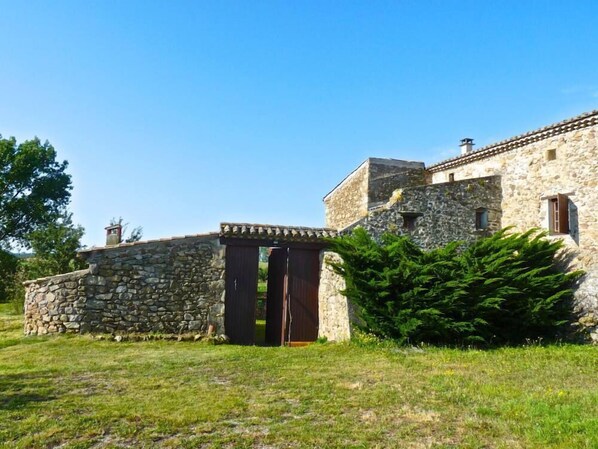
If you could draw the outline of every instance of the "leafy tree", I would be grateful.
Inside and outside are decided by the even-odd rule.
[[[126,243],[130,243],[140,241],[143,236],[143,228],[140,226],[133,228],[127,238],[126,234],[129,223],[123,223],[124,221],[122,217],[117,218],[119,219],[112,218],[110,222],[110,226],[120,225],[122,228],[122,235],[121,240]]]
[[[346,281],[345,295],[357,306],[363,329],[380,337],[395,339],[401,342],[447,344],[515,344],[538,338],[555,339],[570,319],[573,282],[583,273],[578,271],[565,273],[558,267],[562,264],[563,244],[560,240],[552,241],[544,238],[547,234],[533,230],[524,233],[508,233],[507,229],[468,245],[456,242],[432,251],[422,251],[408,237],[385,234],[379,243],[371,238],[363,228],[357,228],[352,234],[331,240],[331,249],[341,256],[342,262],[330,264]]]
[[[28,280],[65,273],[85,268],[86,264],[76,256],[82,246],[80,241],[85,231],[81,226],[72,224],[72,215],[65,213],[55,221],[50,223],[43,228],[39,228],[27,235],[27,240],[34,253],[32,257],[20,260],[17,269],[7,277],[6,296],[13,304],[16,313],[22,312],[23,302],[25,292],[22,283]]]
[[[77,257],[77,252],[82,248],[81,239],[84,234],[84,229],[79,225],[74,225],[72,221],[72,214],[65,214],[56,221],[49,224],[45,227],[32,232],[28,236],[28,240],[34,252],[34,256],[22,262],[22,266],[26,273],[28,278],[31,279],[59,274],[77,270],[86,267],[85,263]]]
[[[18,258],[9,252],[0,249],[0,302],[4,302],[9,298],[12,281],[18,267]]]
[[[14,137],[3,139],[0,134],[0,247],[6,249],[16,244],[28,246],[27,235],[54,221],[64,210],[70,199],[71,177],[65,171],[68,165],[67,161],[57,162],[55,148],[48,142],[43,143],[37,138],[17,144]]]

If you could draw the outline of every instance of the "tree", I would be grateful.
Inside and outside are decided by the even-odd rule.
[[[85,231],[81,226],[72,224],[72,215],[65,213],[55,221],[42,228],[38,228],[27,235],[28,242],[34,253],[32,257],[19,260],[18,268],[11,273],[8,265],[4,299],[10,299],[17,313],[21,313],[25,291],[22,283],[28,280],[65,273],[85,268],[87,263],[77,257],[77,253],[82,247],[80,241]]]
[[[15,138],[3,139],[0,134],[0,247],[6,249],[16,244],[28,247],[27,235],[55,221],[64,210],[70,199],[71,177],[65,171],[68,165],[67,161],[57,162],[55,148],[48,142],[42,143],[36,138],[17,144]]]
[[[129,223],[123,223],[123,218],[119,216],[119,219],[112,218],[110,222],[110,226],[120,225],[122,227],[121,236],[121,241],[126,243],[130,243],[140,241],[143,235],[143,227],[139,226],[132,229],[128,237],[125,237],[126,233]]]
[[[8,298],[13,278],[19,265],[17,257],[7,251],[0,249],[0,303],[6,301]]]
[[[81,260],[77,258],[77,253],[81,248],[81,239],[84,234],[83,226],[72,224],[72,214],[64,214],[56,221],[49,224],[45,227],[32,232],[28,236],[29,243],[34,252],[34,256],[22,262],[22,266],[26,273],[28,279],[60,274],[84,268],[86,264]]]

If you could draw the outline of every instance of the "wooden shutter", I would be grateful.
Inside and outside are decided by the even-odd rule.
[[[565,234],[569,234],[569,209],[568,205],[569,201],[567,196],[562,194],[557,194],[558,212],[558,227],[555,231],[559,233]]]

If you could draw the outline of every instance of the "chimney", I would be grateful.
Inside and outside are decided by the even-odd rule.
[[[464,138],[460,140],[461,155],[465,155],[470,153],[473,151],[473,147],[474,143],[472,138]]]
[[[106,246],[117,245],[121,243],[122,239],[122,225],[116,224],[117,225],[112,225],[105,228],[106,232]]]

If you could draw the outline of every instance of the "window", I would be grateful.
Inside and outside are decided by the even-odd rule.
[[[488,228],[488,210],[485,208],[478,208],[477,210],[476,208],[475,222],[476,230],[484,230]]]
[[[416,218],[418,217],[414,216],[404,216],[403,219],[404,219],[403,226],[407,231],[413,231],[415,228]]]
[[[548,202],[549,208],[548,212],[549,218],[549,230],[551,234],[569,234],[569,200],[567,196],[559,193],[556,197],[550,198]]]
[[[556,159],[556,149],[548,149],[546,152],[546,159],[547,161],[551,161]]]
[[[416,221],[418,217],[422,216],[422,214],[417,212],[400,212],[401,215],[403,219],[403,227],[405,230],[410,232],[415,230],[416,226]]]
[[[449,182],[454,182],[455,180],[455,175],[454,173],[450,173],[449,172],[448,177]]]

